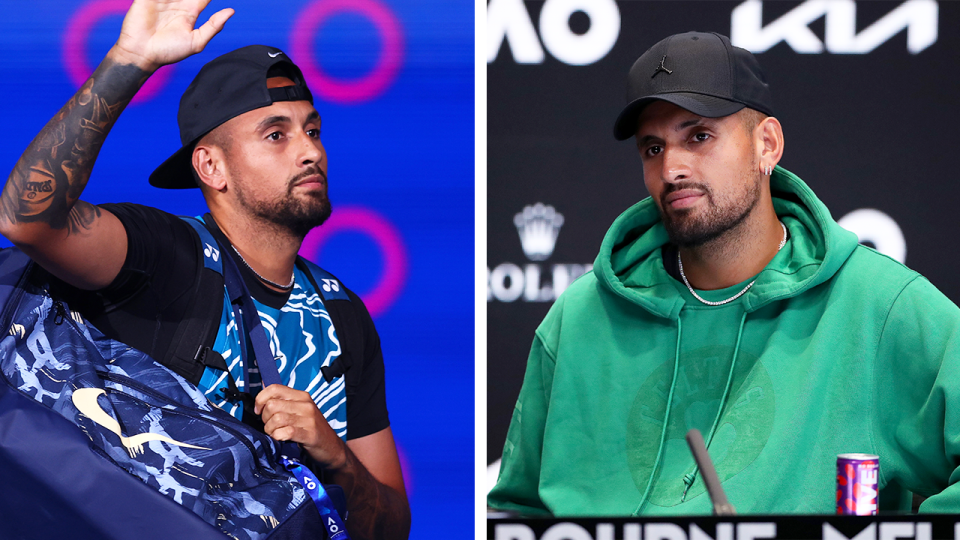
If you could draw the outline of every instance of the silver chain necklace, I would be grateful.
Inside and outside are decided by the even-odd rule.
[[[294,284],[294,274],[292,274],[290,282],[286,285],[279,284],[267,279],[254,270],[247,262],[240,253],[235,246],[231,246],[245,266],[259,278],[263,282],[276,288],[284,291],[288,291],[292,289]]]
[[[697,294],[687,279],[684,273],[680,254],[678,249],[678,258],[679,271],[684,283],[692,295],[698,300],[706,305],[717,306],[726,304],[735,300],[747,292],[755,284],[756,278],[748,284],[739,292],[730,298],[716,302],[705,300]],[[781,222],[779,222],[783,230],[783,237],[778,247],[777,252],[781,251],[787,240],[787,231],[785,225]]]

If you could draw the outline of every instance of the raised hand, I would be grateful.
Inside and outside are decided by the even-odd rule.
[[[210,0],[135,0],[125,18],[119,39],[88,80],[31,142],[12,171],[0,197],[0,232],[48,271],[75,287],[93,290],[105,287],[118,275],[126,256],[126,230],[115,216],[79,199],[104,140],[120,114],[149,76],[162,65],[178,61],[202,50],[233,13],[232,9],[220,10],[200,27],[194,29],[198,16]]]
[[[174,63],[203,50],[207,43],[223,28],[225,23],[234,13],[234,9],[228,8],[215,12],[203,26],[194,29],[200,13],[211,0],[135,0],[124,19],[120,35],[114,49],[122,58],[149,72],[153,71],[163,65]]]

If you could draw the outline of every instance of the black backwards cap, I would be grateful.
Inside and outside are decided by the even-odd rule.
[[[193,188],[198,186],[192,172],[192,153],[197,142],[210,131],[236,116],[281,101],[293,101],[306,100],[313,104],[313,97],[306,85],[301,71],[280,49],[259,45],[250,45],[222,55],[204,65],[182,96],[177,117],[182,147],[155,170],[149,177],[149,183],[155,187],[171,189]],[[293,80],[294,86],[267,88],[267,76],[285,76]]]
[[[754,55],[746,50],[732,45],[728,37],[715,33],[688,32],[667,37],[651,47],[633,64],[628,76],[627,104],[617,118],[614,128],[615,139],[624,140],[636,135],[638,117],[645,106],[655,100],[667,101],[700,116],[714,118],[730,115],[746,107],[773,116],[772,97],[764,75]]]

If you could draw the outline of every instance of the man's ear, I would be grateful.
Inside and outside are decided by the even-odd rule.
[[[757,159],[760,164],[761,171],[769,166],[771,169],[777,165],[783,155],[784,145],[784,139],[781,123],[774,117],[766,117],[759,123],[754,131],[755,145],[757,152]]]
[[[214,190],[221,191],[225,189],[226,185],[225,157],[222,149],[216,146],[205,144],[201,141],[194,149],[192,156],[192,166],[198,177],[200,182]]]

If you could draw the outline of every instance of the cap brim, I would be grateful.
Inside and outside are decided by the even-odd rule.
[[[149,182],[152,186],[165,189],[185,189],[198,187],[192,172],[192,155],[195,144],[193,142],[182,147],[153,171],[149,177]]]
[[[625,140],[636,135],[638,117],[643,109],[653,101],[665,101],[671,103],[702,117],[715,118],[727,116],[743,109],[747,106],[741,103],[703,94],[680,92],[648,96],[636,99],[626,105],[619,115],[614,126],[614,135],[617,140]]]

